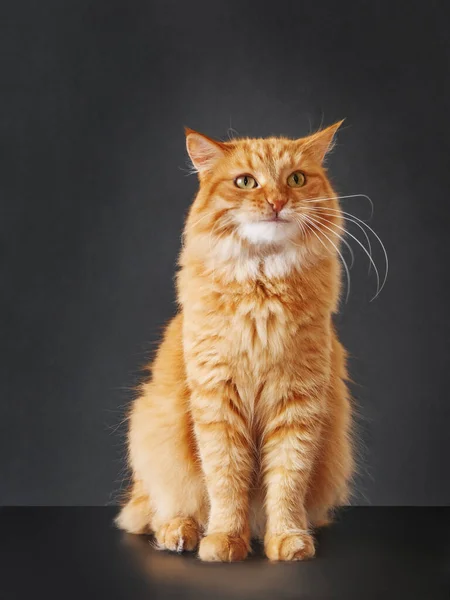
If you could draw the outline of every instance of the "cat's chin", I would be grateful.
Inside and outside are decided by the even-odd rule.
[[[253,221],[245,223],[241,223],[239,227],[239,235],[246,240],[254,244],[282,244],[293,240],[298,232],[295,223],[289,221],[279,220],[264,220],[259,221]]]

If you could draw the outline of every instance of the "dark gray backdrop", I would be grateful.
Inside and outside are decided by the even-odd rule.
[[[196,178],[186,176],[183,125],[224,138],[232,126],[243,136],[304,135],[321,124],[348,117],[328,165],[340,194],[369,193],[376,207],[371,224],[384,240],[392,262],[388,283],[378,299],[369,303],[376,281],[362,252],[356,252],[350,299],[337,322],[350,352],[362,453],[356,502],[376,504],[447,504],[450,499],[448,419],[449,359],[449,151],[447,23],[442,2],[309,2],[227,2],[42,0],[38,2],[18,0],[1,8],[1,219],[2,289],[0,504],[102,504],[115,501],[123,479],[124,427],[121,423],[139,368],[149,355],[164,323],[175,311],[173,277],[183,220],[196,188]],[[344,205],[361,218],[371,216],[367,202],[360,198]]]

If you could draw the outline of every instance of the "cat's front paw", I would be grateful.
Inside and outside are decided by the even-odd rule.
[[[199,552],[199,558],[204,561],[229,562],[240,561],[245,559],[249,551],[249,544],[245,539],[239,536],[232,536],[225,533],[213,533],[203,538],[200,543]]]
[[[199,531],[196,522],[191,518],[175,518],[159,528],[155,535],[157,541],[160,548],[180,553],[186,551],[194,551],[198,545],[199,537]]]
[[[277,561],[298,561],[312,558],[315,554],[315,549],[313,539],[311,535],[305,532],[299,533],[291,533],[272,535],[267,535],[265,539],[265,551],[266,555],[270,560]]]

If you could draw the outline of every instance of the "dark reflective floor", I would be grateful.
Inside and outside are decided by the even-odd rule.
[[[115,529],[112,523],[115,512],[113,508],[6,508],[0,510],[0,598],[7,600],[38,599],[146,599],[181,598],[194,599],[280,599],[303,598],[376,599],[397,598],[437,600],[450,598],[450,508],[365,508],[345,509],[335,524],[318,535],[318,557],[309,563],[272,564],[262,557],[258,548],[248,562],[235,564],[203,564],[191,555],[174,555],[154,550],[147,538],[127,535]]]

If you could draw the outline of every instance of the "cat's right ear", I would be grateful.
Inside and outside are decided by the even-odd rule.
[[[225,145],[220,142],[211,139],[189,128],[185,128],[187,151],[195,169],[200,174],[212,170],[217,161],[224,157],[225,151]]]

